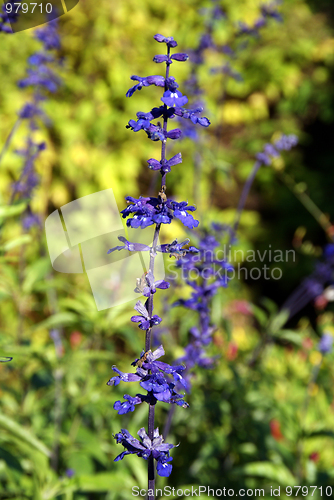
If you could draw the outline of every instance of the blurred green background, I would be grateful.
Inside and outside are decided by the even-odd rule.
[[[333,217],[334,43],[332,2],[321,1],[285,0],[279,9],[284,22],[271,21],[258,38],[252,38],[233,64],[243,76],[242,83],[209,72],[211,67],[221,64],[225,57],[208,48],[199,75],[211,128],[202,130],[196,143],[186,138],[169,147],[169,157],[182,150],[183,162],[168,175],[168,195],[197,205],[197,217],[204,228],[214,221],[231,225],[242,187],[251,171],[256,153],[282,133],[298,135],[301,144],[268,167],[260,169],[243,213],[236,248],[244,250],[295,249],[297,259],[279,264],[283,273],[281,280],[234,280],[213,300],[212,317],[217,327],[210,353],[219,357],[214,371],[198,370],[187,410],[177,408],[169,441],[180,446],[172,452],[174,469],[170,478],[158,482],[185,489],[186,485],[207,485],[213,488],[266,488],[266,498],[270,498],[270,486],[315,485],[334,488],[334,450],[333,353],[323,359],[316,346],[323,332],[334,333],[332,304],[317,310],[312,303],[285,325],[278,311],[286,298],[312,270],[327,240],[324,230],[291,190],[307,195],[329,218]],[[135,302],[97,312],[86,275],[64,275],[51,269],[43,228],[35,227],[24,233],[18,215],[7,217],[1,231],[0,280],[0,354],[15,358],[9,363],[0,365],[0,498],[129,500],[134,484],[146,488],[146,462],[131,456],[116,464],[112,461],[121,450],[112,437],[122,426],[134,435],[147,421],[147,408],[143,405],[132,414],[118,417],[112,404],[130,390],[127,386],[106,387],[114,363],[124,372],[143,349],[143,333],[129,321]],[[151,60],[162,49],[152,38],[157,33],[175,37],[182,52],[195,48],[205,27],[205,11],[212,4],[201,1],[164,2],[157,0],[117,2],[84,0],[60,21],[63,87],[46,101],[45,109],[51,120],[50,127],[41,127],[36,137],[48,143],[36,166],[41,180],[30,205],[43,218],[69,201],[111,187],[119,207],[124,208],[124,196],[148,195],[153,177],[145,161],[159,154],[159,145],[124,128],[137,111],[148,111],[159,103],[161,88],[143,89],[128,100],[125,96],[132,75],[160,74],[161,68]],[[34,29],[12,35],[0,34],[0,145],[4,144],[22,106],[31,93],[19,89],[15,83],[25,76],[26,60],[40,46],[33,37]],[[181,286],[170,292],[167,303],[157,300],[156,313],[167,310],[163,323],[167,363],[182,354],[188,331],[197,317],[169,307],[175,299],[190,291]],[[215,21],[212,35],[220,45],[234,40],[237,21],[252,23],[259,16],[259,0],[223,0],[227,18]],[[0,167],[0,206],[9,204],[11,184],[20,177],[21,161],[13,151],[23,146],[27,131],[23,123]],[[162,228],[163,243],[187,235],[178,223]],[[171,66],[182,91],[191,69],[190,62]],[[55,328],[61,333],[63,348],[56,352],[50,333]],[[168,410],[160,404],[156,421],[162,430]],[[318,488],[311,498],[322,498]]]

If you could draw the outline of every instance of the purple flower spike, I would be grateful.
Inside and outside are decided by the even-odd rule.
[[[176,392],[176,385],[189,390],[188,379],[182,375],[186,368],[183,364],[170,365],[158,359],[165,354],[162,345],[152,352],[150,346],[156,344],[156,335],[152,330],[153,326],[161,324],[162,319],[153,313],[154,303],[153,299],[157,289],[167,289],[170,285],[167,281],[154,279],[156,252],[168,253],[180,260],[192,254],[203,252],[193,247],[184,248],[189,243],[188,239],[180,243],[175,240],[170,244],[157,245],[162,224],[170,224],[173,219],[178,219],[191,230],[199,224],[191,214],[196,208],[184,202],[176,202],[166,197],[166,175],[175,166],[183,162],[180,152],[169,159],[166,158],[166,144],[168,139],[175,140],[183,136],[179,127],[171,130],[167,121],[177,116],[189,119],[191,123],[207,127],[210,123],[208,119],[199,115],[203,108],[191,110],[183,109],[189,99],[178,90],[179,85],[173,76],[169,76],[170,66],[174,61],[182,62],[188,60],[188,54],[179,52],[172,54],[170,49],[177,46],[177,42],[172,38],[158,34],[153,37],[158,42],[167,44],[166,54],[157,54],[152,61],[165,64],[165,77],[155,75],[146,77],[132,76],[136,84],[129,89],[126,95],[130,97],[138,90],[151,85],[163,87],[162,104],[148,112],[138,112],[135,120],[130,120],[126,127],[135,132],[144,130],[150,140],[162,142],[160,159],[150,158],[147,162],[150,169],[161,173],[161,190],[157,197],[126,197],[128,205],[121,213],[128,227],[144,229],[155,224],[154,241],[152,246],[131,242],[121,235],[119,239],[123,244],[110,249],[108,253],[125,249],[132,252],[139,251],[150,251],[149,270],[136,280],[136,287],[134,291],[147,297],[145,304],[138,300],[135,306],[136,314],[130,318],[141,330],[145,330],[145,349],[132,364],[135,368],[135,373],[124,373],[113,367],[117,375],[109,380],[108,385],[117,385],[122,381],[127,382],[136,381],[146,391],[147,395],[137,394],[133,397],[125,393],[123,401],[115,401],[114,408],[120,415],[133,412],[136,405],[145,402],[149,405],[148,435],[143,427],[138,433],[140,440],[133,438],[125,428],[115,436],[118,443],[122,443],[125,449],[114,461],[122,460],[126,454],[135,454],[149,461],[147,470],[151,471],[155,459],[157,463],[157,472],[160,476],[168,477],[172,471],[171,458],[168,451],[174,446],[164,443],[157,428],[154,432],[154,407],[158,401],[187,408],[188,404],[183,398],[182,393]],[[193,295],[201,295],[206,298],[212,296],[214,287],[209,281],[205,290],[195,290]],[[154,480],[149,478],[149,483],[153,488]],[[200,358],[204,365],[204,357]]]
[[[273,144],[267,143],[264,147],[264,151],[257,154],[256,158],[259,163],[268,166],[272,164],[272,158],[280,156],[280,151],[285,150],[289,150],[293,147],[298,143],[298,138],[294,135],[282,135],[282,137],[272,145]]]
[[[282,135],[281,139],[275,142],[274,146],[275,144],[276,149],[281,150],[290,150],[290,149],[298,144],[298,137],[292,134],[290,135]]]
[[[36,30],[35,35],[37,39],[43,43],[45,50],[59,50],[61,47],[60,38],[57,27],[58,25],[56,20],[50,22],[45,26],[41,28]]]

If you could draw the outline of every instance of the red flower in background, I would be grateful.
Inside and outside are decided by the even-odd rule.
[[[82,336],[81,332],[77,331],[73,331],[70,336],[70,344],[72,349],[74,349],[80,344],[82,340]]]
[[[314,462],[318,462],[318,461],[320,457],[319,453],[317,452],[313,452],[309,455],[309,459]]]
[[[234,342],[233,341],[229,343],[227,349],[226,356],[228,360],[232,361],[237,357],[238,349],[238,345]]]
[[[276,419],[272,419],[270,423],[271,434],[275,440],[279,441],[283,439],[284,436],[282,435],[280,427],[280,422]]]

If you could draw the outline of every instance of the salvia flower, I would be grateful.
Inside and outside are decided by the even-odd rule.
[[[138,301],[135,306],[135,310],[139,313],[139,315],[135,315],[131,317],[131,321],[137,323],[139,323],[139,328],[143,330],[146,330],[153,327],[155,325],[157,325],[161,323],[162,319],[157,315],[150,316],[148,312],[146,307],[139,301]]]
[[[171,167],[176,165],[182,163],[182,160],[181,153],[178,153],[168,160],[159,161],[155,159],[152,158],[147,161],[148,165],[151,170],[159,170],[163,173],[168,173],[171,171]]]
[[[125,402],[116,402],[114,407],[118,412],[127,413],[134,410],[134,405],[139,404],[144,401],[148,403],[155,404],[157,400],[171,404],[175,403],[179,406],[186,407],[189,405],[183,400],[183,395],[177,393],[174,389],[176,383],[180,383],[184,388],[187,382],[182,378],[182,373],[185,369],[185,365],[177,365],[173,366],[157,360],[164,355],[164,350],[161,344],[153,353],[151,350],[142,352],[141,357],[135,360],[131,365],[136,366],[136,373],[123,373],[113,365],[113,370],[118,374],[108,381],[107,385],[118,385],[120,381],[127,382],[139,382],[141,387],[149,393],[146,395],[137,394],[135,398],[126,395],[124,396]],[[172,376],[172,381],[167,377]]]
[[[210,121],[206,117],[202,117],[198,116],[198,113],[202,112],[203,108],[202,107],[198,107],[194,109],[176,108],[175,111],[175,115],[176,115],[185,119],[189,119],[194,125],[198,124],[204,127],[208,127],[210,125]]]
[[[144,87],[146,87],[152,85],[163,87],[164,87],[165,83],[165,78],[162,76],[158,75],[154,75],[146,77],[141,77],[134,75],[130,78],[135,81],[138,81],[138,84],[129,89],[127,93],[126,92],[126,97],[131,97],[134,93],[136,90],[140,90]]]
[[[190,206],[185,202],[181,202],[179,203],[172,200],[162,201],[161,199],[152,197],[146,198],[141,197],[137,199],[130,197],[126,197],[126,200],[130,203],[127,208],[121,211],[123,218],[125,218],[134,213],[133,217],[127,219],[127,226],[135,228],[144,228],[154,224],[170,224],[173,218],[179,219],[186,227],[190,228],[197,227],[199,222],[189,213],[196,210],[195,206]]]
[[[169,90],[167,91],[166,91],[161,99],[161,101],[165,104],[170,107],[181,107],[185,105],[188,101],[187,97],[182,95],[177,89],[173,92]]]
[[[164,37],[163,35],[159,34],[158,34],[153,37],[157,42],[162,43],[166,43],[166,45],[170,48],[174,48],[178,45],[176,41],[175,41],[173,37]]]
[[[106,252],[109,254],[117,250],[119,251],[125,249],[132,252],[141,251],[149,251],[150,247],[144,244],[138,243],[133,243],[128,241],[125,237],[119,235],[118,239],[125,244],[114,247]]]
[[[122,460],[126,455],[135,454],[139,457],[144,458],[146,461],[151,455],[157,462],[157,471],[160,476],[167,477],[171,474],[172,466],[170,463],[173,459],[169,455],[169,450],[176,446],[171,444],[165,443],[163,437],[159,434],[159,430],[157,427],[154,431],[153,440],[149,438],[144,428],[141,428],[138,432],[141,441],[133,437],[126,429],[122,429],[121,432],[116,434],[115,438],[117,442],[122,444],[126,450],[116,457],[114,461]]]
[[[177,42],[172,38],[157,33],[155,40],[166,45],[166,54],[154,56],[154,62],[165,63],[165,76],[154,75],[147,77],[132,76],[132,80],[139,82],[129,89],[126,95],[130,98],[137,90],[154,85],[164,89],[161,99],[163,103],[147,112],[138,111],[136,120],[130,120],[126,127],[135,132],[143,130],[151,141],[161,141],[161,156],[159,160],[151,158],[147,161],[150,170],[161,171],[161,187],[157,197],[125,197],[128,205],[121,213],[128,227],[144,229],[155,224],[152,247],[132,242],[123,237],[118,238],[124,244],[110,248],[109,253],[125,249],[129,251],[150,251],[149,270],[137,279],[135,292],[143,294],[147,299],[144,304],[139,300],[135,306],[136,315],[131,317],[131,321],[138,324],[139,329],[145,330],[145,348],[138,359],[131,364],[136,367],[135,373],[123,373],[117,367],[112,368],[118,374],[109,380],[108,385],[117,385],[121,382],[139,382],[140,387],[148,394],[124,395],[124,401],[115,401],[114,408],[119,414],[132,413],[137,405],[144,402],[148,404],[148,435],[143,428],[138,432],[142,442],[131,436],[127,430],[122,429],[121,433],[116,435],[117,442],[122,443],[126,450],[115,459],[120,461],[126,454],[135,454],[148,460],[148,490],[154,490],[154,459],[157,463],[156,470],[160,476],[169,476],[172,469],[169,451],[174,445],[165,444],[157,429],[154,431],[155,406],[158,401],[183,407],[188,407],[181,394],[175,391],[176,386],[189,387],[183,375],[185,368],[183,364],[171,365],[158,360],[165,353],[162,345],[152,353],[151,346],[154,342],[152,328],[161,323],[162,318],[153,313],[154,308],[153,299],[158,289],[169,289],[169,283],[162,279],[156,280],[154,276],[154,268],[157,252],[168,253],[178,258],[197,251],[194,247],[184,248],[188,240],[179,244],[176,239],[170,244],[158,245],[160,230],[164,224],[170,224],[174,219],[178,219],[187,227],[192,229],[200,223],[192,217],[195,207],[184,201],[178,202],[167,197],[166,177],[172,167],[183,162],[180,152],[167,160],[166,153],[167,139],[176,140],[182,136],[181,128],[168,129],[168,120],[174,118],[177,112],[180,116],[206,127],[210,121],[197,115],[201,110],[187,110],[182,108],[189,100],[178,88],[178,84],[174,77],[170,75],[170,67],[173,62],[182,62],[188,60],[188,55],[184,53],[171,53],[171,49],[177,47]]]
[[[167,281],[163,280],[160,280],[154,281],[153,273],[150,270],[147,274],[146,272],[145,279],[146,285],[144,285],[142,289],[137,286],[138,292],[142,292],[144,296],[148,297],[152,294],[156,293],[156,289],[168,289],[170,285]]]
[[[184,248],[184,246],[188,244],[190,240],[188,239],[187,239],[180,243],[177,242],[176,238],[172,243],[159,245],[156,250],[161,252],[164,253],[168,253],[170,257],[174,257],[178,260],[183,257],[184,257],[189,253],[198,253],[199,251],[196,247],[192,246],[188,247],[189,248]]]

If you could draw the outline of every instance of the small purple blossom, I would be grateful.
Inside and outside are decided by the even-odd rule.
[[[157,462],[157,474],[163,477],[169,477],[172,470],[172,466],[169,462],[173,460],[169,455],[169,450],[175,447],[174,445],[165,443],[163,437],[159,433],[159,428],[154,429],[153,440],[149,438],[144,428],[141,428],[138,432],[141,441],[135,438],[125,429],[121,429],[121,432],[116,434],[115,438],[117,442],[122,444],[126,450],[116,457],[114,461],[122,460],[126,455],[135,454],[139,457],[144,458],[146,461],[151,455]]]
[[[156,289],[168,289],[170,285],[169,283],[164,280],[160,280],[154,281],[154,276],[153,276],[151,271],[149,271],[145,276],[145,278],[146,286],[142,286],[144,287],[139,289],[138,288],[134,291],[142,292],[145,297],[149,297],[152,294],[156,293]]]
[[[185,53],[174,53],[173,55],[172,53],[171,59],[176,61],[183,62],[188,60],[189,59],[189,55]]]
[[[332,350],[333,343],[334,339],[332,335],[327,333],[325,333],[321,338],[318,345],[318,349],[323,355],[331,352]]]
[[[140,90],[144,87],[146,87],[152,85],[163,87],[164,87],[165,83],[165,78],[162,76],[158,75],[154,75],[146,77],[141,77],[134,75],[132,77],[131,75],[131,80],[138,81],[138,84],[135,85],[127,91],[126,96],[127,97],[131,97],[134,93],[135,91]]]
[[[172,256],[178,259],[184,257],[189,253],[198,253],[199,251],[196,247],[192,246],[188,247],[189,248],[184,248],[184,246],[188,244],[190,240],[188,239],[187,239],[180,243],[178,243],[176,238],[171,244],[164,244],[157,247],[157,251],[159,251],[163,253],[169,253],[171,258]]]
[[[285,150],[287,151],[294,147],[298,144],[298,137],[292,134],[290,135],[282,135],[282,137],[277,141],[276,141],[274,145],[276,149],[280,151]]]
[[[272,18],[276,20],[278,22],[282,22],[283,18],[281,14],[277,11],[277,3],[279,2],[270,2],[272,3],[262,4],[261,7],[261,12],[263,17],[266,18]]]
[[[193,218],[194,217],[187,212],[192,212],[196,210],[195,206],[190,206],[185,202],[181,202],[179,203],[172,200],[168,200],[164,202],[157,198],[152,197],[146,198],[141,197],[137,199],[130,197],[125,198],[128,202],[132,202],[127,208],[121,211],[123,218],[125,218],[131,214],[135,215],[131,218],[127,219],[127,225],[130,227],[139,228],[145,228],[153,224],[170,224],[173,218],[179,219],[186,227],[191,228],[198,226],[198,221]]]
[[[149,168],[152,170],[160,170],[164,173],[168,173],[171,171],[171,167],[176,165],[182,163],[182,160],[181,153],[178,153],[168,160],[163,160],[163,162],[159,161],[155,159],[150,159],[146,162],[149,164]]]
[[[181,384],[185,388],[187,384],[181,373],[185,370],[185,366],[180,364],[173,366],[157,360],[164,355],[164,350],[161,345],[154,351],[142,352],[141,357],[135,360],[131,365],[136,366],[136,373],[123,373],[114,366],[113,369],[118,375],[110,379],[107,384],[108,386],[117,385],[121,382],[139,382],[141,387],[148,392],[147,396],[137,394],[135,398],[125,395],[123,404],[120,401],[116,402],[114,407],[118,412],[127,413],[134,410],[134,405],[139,404],[144,401],[151,404],[155,404],[157,400],[171,404],[176,404],[185,408],[189,406],[184,400],[182,395],[174,391],[175,383]],[[172,375],[172,381],[167,378]]]
[[[75,470],[71,468],[67,469],[66,469],[65,473],[68,478],[70,478],[74,476],[75,474]]]
[[[142,403],[143,399],[143,395],[138,395],[134,397],[132,397],[129,395],[125,394],[124,396],[124,400],[126,400],[122,403],[121,401],[116,401],[114,404],[113,409],[116,410],[119,415],[126,414],[135,410],[135,405]]]
[[[199,222],[193,218],[193,216],[187,212],[192,212],[196,210],[195,206],[190,206],[185,202],[178,203],[174,201],[173,201],[172,201],[166,203],[169,203],[169,207],[173,210],[174,217],[175,217],[180,220],[183,224],[185,226],[191,229],[198,226]]]
[[[151,318],[147,310],[144,306],[139,300],[136,304],[134,309],[138,312],[139,312],[139,315],[135,315],[131,317],[131,321],[137,323],[139,323],[139,328],[143,330],[146,330],[153,327],[155,325],[156,325],[160,324],[162,320],[158,315],[153,315]]]
[[[160,34],[157,34],[153,37],[157,42],[162,43],[166,43],[169,48],[173,48],[177,46],[177,42],[175,41],[173,37],[164,37],[164,36]]]
[[[125,237],[121,236],[117,237],[122,243],[123,241],[124,245],[114,247],[106,252],[109,254],[117,250],[119,251],[125,249],[132,252],[139,251],[149,251],[150,247],[144,244],[138,243],[133,243],[128,241]]]
[[[184,97],[181,92],[177,90],[174,91],[168,90],[163,94],[163,96],[160,100],[165,104],[170,107],[181,107],[185,105],[188,101],[188,99],[185,95]]]
[[[198,124],[204,127],[208,127],[210,125],[210,121],[205,117],[201,117],[197,116],[198,114],[199,113],[203,111],[203,107],[199,107],[194,109],[176,108],[175,111],[175,115],[176,115],[185,119],[190,119],[193,124]]]

